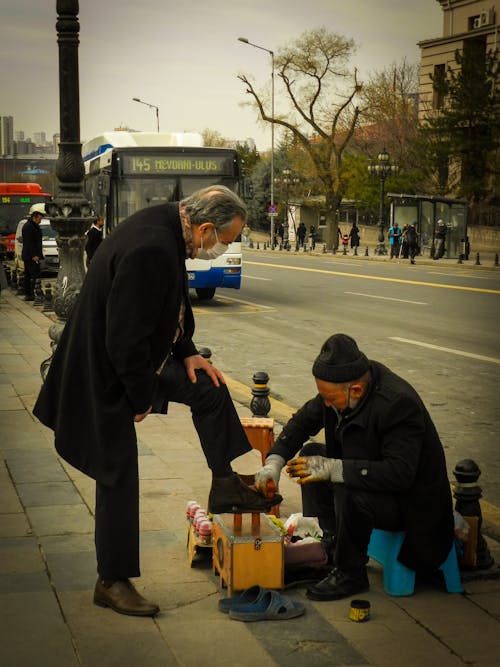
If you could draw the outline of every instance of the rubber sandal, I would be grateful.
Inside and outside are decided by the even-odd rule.
[[[301,602],[295,601],[273,590],[267,590],[259,601],[253,603],[235,607],[228,612],[231,619],[248,622],[270,620],[285,620],[294,618],[303,615],[305,611],[305,607]]]
[[[258,585],[255,585],[243,591],[240,595],[219,600],[218,605],[219,610],[223,613],[229,613],[231,609],[240,606],[244,606],[249,604],[253,604],[259,601],[267,591],[269,590]]]

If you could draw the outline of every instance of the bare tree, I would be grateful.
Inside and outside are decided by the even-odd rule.
[[[293,134],[310,160],[310,164],[320,185],[325,198],[327,230],[326,245],[330,249],[338,244],[337,230],[338,224],[336,214],[346,187],[342,165],[343,155],[354,133],[360,112],[355,100],[361,89],[356,69],[349,70],[348,63],[355,50],[354,41],[321,28],[305,32],[288,46],[279,51],[275,58],[275,69],[286,94],[289,108],[273,116],[269,109],[269,102],[262,97],[245,74],[237,76],[246,85],[246,92],[252,96],[263,120],[285,128]]]

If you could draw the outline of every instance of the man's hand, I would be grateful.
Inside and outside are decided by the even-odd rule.
[[[321,456],[302,456],[287,462],[287,466],[286,471],[290,477],[296,477],[299,484],[303,484],[320,481],[343,482],[343,467],[342,460],[338,459],[333,459]]]
[[[204,371],[209,376],[216,387],[219,387],[221,383],[225,384],[224,378],[221,372],[200,355],[196,354],[185,358],[183,361],[188,377],[192,383],[196,383],[197,380],[195,371],[199,369]]]
[[[141,422],[142,421],[151,413],[152,407],[150,406],[148,410],[145,412],[141,414],[138,414],[134,416],[134,422],[137,423]]]
[[[267,458],[263,467],[255,473],[255,488],[266,496],[270,482],[272,482],[271,487],[277,492],[280,476],[281,471],[285,464],[284,458],[276,454],[270,454]]]

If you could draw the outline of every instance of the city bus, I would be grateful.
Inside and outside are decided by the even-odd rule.
[[[103,134],[84,144],[82,150],[85,169],[85,193],[97,212],[105,218],[105,234],[110,234],[121,221],[142,208],[182,199],[203,187],[214,184],[222,184],[239,193],[240,184],[238,153],[234,149],[204,147],[201,135],[197,133],[156,133],[117,131]],[[242,253],[240,236],[223,255],[214,260],[188,259],[186,263],[189,286],[195,290],[199,299],[211,299],[219,287],[239,289],[241,284]]]
[[[28,217],[30,207],[36,203],[44,203],[52,200],[52,195],[43,191],[42,187],[36,183],[0,183],[0,242],[4,249],[6,256],[11,259],[14,257],[15,247],[15,235],[18,223],[23,218]]]

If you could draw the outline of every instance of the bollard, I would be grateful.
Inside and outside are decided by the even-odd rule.
[[[476,254],[476,260],[475,265],[481,265],[480,260],[480,255],[478,251]]]
[[[457,265],[458,264],[463,264],[463,254],[459,254],[458,259]]]
[[[34,306],[42,306],[44,302],[44,297],[42,287],[41,279],[37,278],[35,281],[34,290],[34,298],[35,296],[33,303]]]
[[[497,252],[495,255],[494,264],[494,266],[497,267],[499,266],[499,257]]]
[[[268,386],[269,376],[265,371],[258,371],[253,375],[252,379],[254,383],[252,390],[252,395],[253,397],[250,404],[250,408],[254,417],[267,417],[269,413],[270,407],[269,395],[270,391]]]
[[[354,249],[354,255],[356,256],[358,255],[357,250],[357,246],[355,246]]]
[[[343,245],[343,253],[342,253],[344,256],[347,255],[347,246],[345,245]]]
[[[323,254],[325,254],[327,250],[326,245],[324,242],[322,249]]]
[[[7,282],[7,283],[10,288],[11,284],[12,276],[10,267],[8,265],[4,265],[4,269]]]
[[[211,357],[212,356],[211,349],[206,347],[200,347],[202,348],[198,348],[198,350],[199,354],[211,364],[212,364]]]
[[[260,249],[259,242],[257,242],[256,249],[259,250]]]
[[[370,255],[369,254],[368,245],[365,250],[365,255],[366,257]]]
[[[13,292],[17,290],[17,271],[15,268],[11,273],[11,277],[10,286]]]
[[[453,472],[457,481],[454,486],[453,495],[456,500],[455,510],[466,519],[470,527],[469,540],[466,544],[466,549],[461,559],[461,566],[467,569],[479,570],[491,568],[494,562],[484,538],[481,533],[482,523],[482,513],[479,500],[482,496],[482,490],[478,483],[478,479],[481,473],[479,466],[472,459],[465,459],[458,462]]]
[[[50,283],[47,283],[45,287],[44,294],[44,300],[43,305],[42,312],[54,312],[53,303],[52,287]]]

